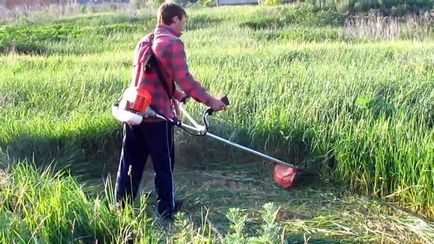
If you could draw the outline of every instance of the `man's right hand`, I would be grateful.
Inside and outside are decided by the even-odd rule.
[[[225,110],[226,106],[225,103],[224,103],[219,99],[213,98],[209,105],[213,111],[218,111]]]

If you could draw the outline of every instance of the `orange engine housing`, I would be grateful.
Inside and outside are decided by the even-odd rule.
[[[141,87],[137,87],[136,91],[136,95],[134,101],[128,103],[127,106],[130,110],[134,110],[133,111],[142,113],[146,111],[146,110],[150,105],[152,101],[152,97],[150,93],[146,90]]]

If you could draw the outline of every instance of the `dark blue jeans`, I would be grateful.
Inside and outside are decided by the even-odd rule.
[[[173,177],[174,157],[174,148],[173,125],[165,121],[152,123],[144,123],[135,126],[124,124],[123,131],[123,141],[116,183],[116,199],[123,205],[127,202],[131,203],[136,197],[147,158],[150,156],[152,160],[155,173],[155,185],[157,196],[157,211],[162,217],[169,216],[173,213],[175,205],[175,197]]]

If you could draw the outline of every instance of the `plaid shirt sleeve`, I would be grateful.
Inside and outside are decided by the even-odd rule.
[[[183,92],[178,90],[179,89],[176,89],[173,95],[173,99],[174,98],[179,101],[180,101],[184,99],[185,99],[186,96],[189,96]]]
[[[173,41],[170,49],[172,57],[170,63],[172,70],[173,70],[174,80],[187,95],[204,104],[208,106],[213,97],[210,95],[200,83],[199,81],[195,80],[189,71],[186,59],[186,55],[183,42],[179,38]]]

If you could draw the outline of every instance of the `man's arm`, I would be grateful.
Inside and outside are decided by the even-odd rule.
[[[187,94],[183,92],[178,90],[179,89],[175,89],[175,91],[173,95],[173,99],[174,97],[177,101],[181,102],[185,102],[185,101],[188,97],[188,95]]]

